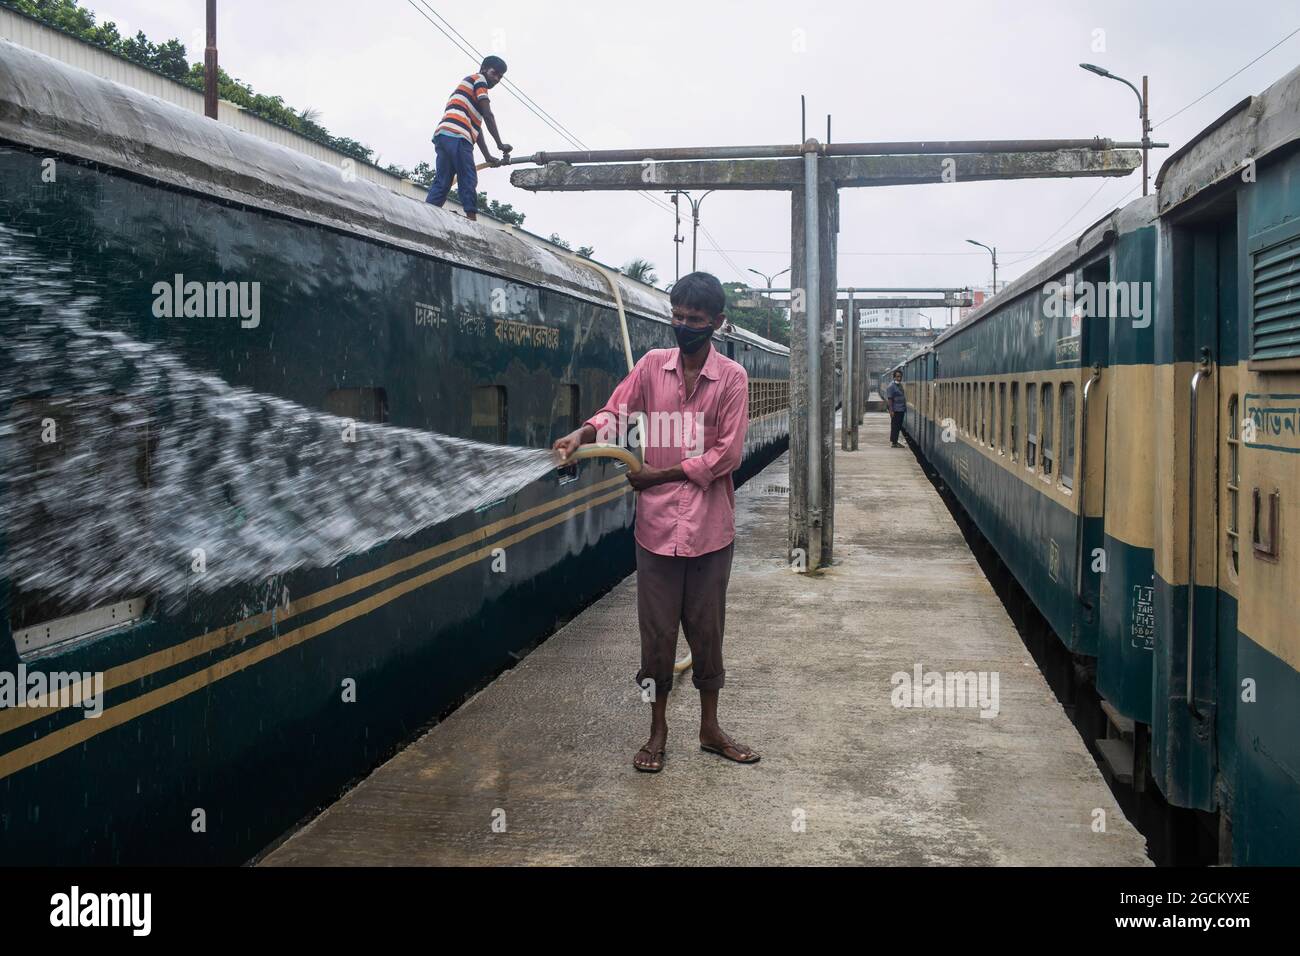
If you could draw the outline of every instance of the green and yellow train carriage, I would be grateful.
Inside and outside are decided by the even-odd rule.
[[[1241,101],[1166,161],[1158,178],[1160,257],[1157,321],[1155,486],[1157,619],[1151,766],[1162,791],[1176,804],[1219,813],[1223,855],[1242,863],[1296,863],[1300,857],[1300,560],[1293,541],[1300,519],[1300,170],[1300,67],[1262,93]]]
[[[309,158],[0,40],[0,258],[51,297],[29,307],[69,310],[139,354],[161,349],[182,367],[271,402],[363,422],[506,445],[546,448],[597,408],[628,369],[627,356],[673,344],[666,294],[578,261],[522,231],[470,223]],[[172,604],[133,590],[110,602],[83,606],[1,579],[0,670],[103,674],[103,713],[92,718],[73,707],[0,707],[0,863],[235,863],[246,860],[504,667],[632,569],[633,496],[622,465],[603,458],[555,472],[478,509],[322,565],[260,575]],[[784,451],[789,434],[788,350],[741,330],[730,330],[717,345],[749,372],[751,419],[740,480]],[[158,315],[155,285],[175,278],[257,280],[261,291],[258,321]],[[24,393],[24,382],[5,382],[21,399],[2,411],[7,466],[31,458],[43,407],[68,395]],[[153,479],[147,441],[128,433],[119,447],[128,480],[145,489]],[[195,483],[225,480],[216,469],[230,442],[216,419],[195,444],[209,447],[214,470],[195,472]],[[74,421],[56,451],[83,455]],[[509,565],[493,569],[494,554],[505,547]]]
[[[1300,862],[1300,561],[1284,530],[1300,523],[1300,184],[1300,74],[1298,69],[1258,96],[1244,100],[1170,158],[1157,178],[1158,192],[1110,214],[903,365],[908,391],[907,434],[938,472],[1068,650],[1095,661],[1096,688],[1112,713],[1134,721],[1139,758],[1171,805],[1218,813],[1220,859],[1247,864]],[[1074,299],[1061,309],[1060,289],[1074,288]]]

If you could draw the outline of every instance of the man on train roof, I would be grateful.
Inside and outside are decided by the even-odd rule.
[[[722,651],[726,596],[735,538],[733,472],[741,463],[748,421],[748,379],[744,367],[713,349],[710,339],[725,321],[725,294],[717,277],[697,271],[680,279],[671,289],[672,328],[679,347],[649,350],[615,389],[605,406],[574,432],[554,442],[562,460],[603,433],[625,425],[629,414],[643,413],[650,417],[649,434],[643,437],[645,463],[639,473],[627,473],[628,482],[639,492],[635,523],[638,612],[642,661],[635,679],[651,708],[650,738],[632,759],[636,771],[655,773],[663,768],[667,742],[666,703],[673,683],[679,625],[684,632],[693,657],[693,682],[701,697],[700,749],[739,763],[758,763],[759,755],[724,732],[717,721],[718,698],[725,678]],[[654,424],[672,422],[671,429]]]
[[[433,137],[436,155],[435,175],[425,201],[441,208],[449,192],[453,176],[457,181],[462,207],[470,220],[477,219],[477,172],[474,161],[473,146],[478,144],[486,162],[495,167],[501,162],[491,154],[482,135],[482,126],[486,126],[507,160],[512,146],[502,142],[487,91],[499,83],[507,69],[505,61],[493,54],[484,58],[479,71],[462,79],[451,93]]]

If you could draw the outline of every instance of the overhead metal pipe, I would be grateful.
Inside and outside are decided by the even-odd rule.
[[[509,159],[509,166],[530,163],[544,165],[550,162],[579,164],[654,161],[790,158],[806,155],[809,148],[822,156],[906,155],[1017,152],[1046,152],[1062,150],[1089,150],[1140,149],[1145,144],[1094,137],[1087,139],[936,141],[904,141],[816,144],[807,148],[795,145],[769,145],[561,151],[544,151]],[[1167,144],[1148,144],[1152,146],[1167,146]]]

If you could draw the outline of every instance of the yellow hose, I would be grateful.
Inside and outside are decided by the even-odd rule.
[[[601,457],[613,458],[626,464],[631,473],[638,473],[642,467],[642,463],[639,457],[629,449],[617,445],[597,443],[580,446],[575,452],[564,459],[557,458],[557,466],[564,467],[580,460]]]

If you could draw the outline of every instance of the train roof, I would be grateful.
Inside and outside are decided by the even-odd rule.
[[[1248,160],[1257,160],[1300,142],[1300,67],[1296,67],[1261,93],[1241,100],[1169,157],[1162,166],[1156,178],[1158,208],[1161,215],[1241,171]]]
[[[1036,292],[1047,282],[1081,260],[1114,241],[1116,236],[1131,232],[1150,224],[1156,217],[1155,196],[1145,196],[1113,210],[1082,231],[1076,239],[1063,245],[1036,266],[1010,283],[999,293],[971,313],[966,319],[937,336],[931,346],[936,346],[1005,307],[1024,294]]]
[[[104,79],[0,38],[0,139],[55,152],[233,203],[368,238],[487,273],[613,307],[613,297],[598,264],[587,265],[552,244],[507,224],[469,221],[357,177],[347,182],[341,168],[241,131],[145,93]],[[627,310],[650,319],[669,322],[671,313],[668,294],[611,270]],[[732,329],[726,335],[770,351],[788,355],[788,349],[745,330]]]

